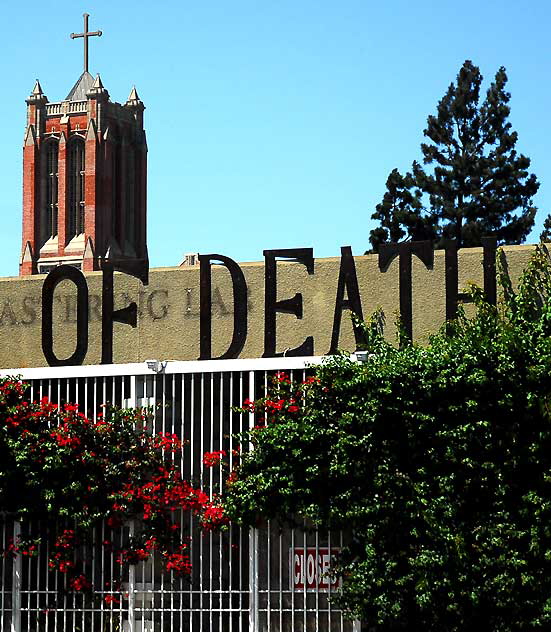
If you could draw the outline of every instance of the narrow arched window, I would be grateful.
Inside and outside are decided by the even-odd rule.
[[[45,144],[44,165],[44,193],[43,238],[45,242],[58,234],[58,144],[57,140],[50,140]]]
[[[112,139],[112,200],[111,205],[112,209],[111,213],[112,227],[111,225],[112,234],[118,245],[120,245],[122,240],[121,213],[122,200],[121,181],[121,165],[122,157],[121,144],[115,129]]]
[[[130,146],[127,156],[126,175],[126,201],[124,222],[124,226],[126,243],[133,249],[135,248],[136,219],[135,196],[135,158],[134,147]]]
[[[68,149],[68,187],[69,191],[68,202],[68,240],[84,232],[84,182],[85,156],[84,141],[79,138],[75,138],[70,143]]]

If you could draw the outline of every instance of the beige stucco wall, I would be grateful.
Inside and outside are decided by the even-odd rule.
[[[139,305],[138,327],[134,329],[126,325],[114,324],[114,363],[139,362],[152,357],[165,360],[196,360],[199,356],[199,266],[150,269],[150,284],[144,287],[134,278],[118,273],[115,280],[115,306],[121,308],[134,299]],[[314,275],[309,275],[302,264],[280,261],[277,265],[278,300],[294,296],[296,292],[302,292],[304,316],[301,321],[289,314],[277,314],[277,351],[298,346],[309,335],[314,336],[314,355],[325,355],[330,348],[340,257],[315,259]],[[0,368],[21,368],[46,365],[41,346],[41,293],[45,275],[31,277],[0,279]],[[444,322],[445,312],[444,252],[436,251],[433,270],[427,270],[419,260],[413,257],[413,322],[414,338],[421,343]],[[380,307],[385,312],[387,336],[394,337],[393,325],[399,305],[398,280],[398,259],[393,262],[387,272],[380,273],[376,255],[354,257],[365,317]],[[241,358],[262,357],[264,340],[264,263],[241,263],[249,290],[248,313],[248,336]],[[213,295],[213,357],[227,350],[232,335],[233,313],[232,293],[229,273],[221,266],[214,266],[212,275]],[[67,357],[74,351],[76,327],[76,290],[70,282],[64,282],[56,288],[54,304],[54,351],[58,357]],[[85,364],[97,364],[101,360],[101,272],[87,274],[90,299],[89,345]],[[482,249],[474,248],[459,251],[459,287],[464,287],[469,280],[482,285]],[[528,261],[534,246],[512,246],[504,248],[512,278],[516,279]],[[339,347],[353,351],[354,341],[350,319],[344,314]]]

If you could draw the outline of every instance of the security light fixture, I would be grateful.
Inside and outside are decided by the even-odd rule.
[[[360,363],[365,363],[376,355],[365,350],[358,350],[350,355],[351,360]]]
[[[156,373],[162,373],[165,369],[167,365],[167,361],[162,361],[154,359],[150,359],[152,360],[146,360],[145,362],[147,366],[148,369]]]

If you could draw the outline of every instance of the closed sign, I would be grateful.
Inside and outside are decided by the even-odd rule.
[[[295,591],[302,591],[306,589],[307,591],[318,590],[324,591],[333,590],[340,587],[340,579],[336,577],[330,577],[331,560],[339,553],[340,549],[333,547],[330,549],[321,547],[295,548],[290,550],[290,565],[291,589]]]

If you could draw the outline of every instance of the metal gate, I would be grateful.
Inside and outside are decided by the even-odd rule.
[[[195,518],[182,514],[180,525],[191,533],[190,557],[193,571],[190,579],[163,574],[155,557],[133,567],[123,577],[112,556],[93,543],[103,541],[102,528],[93,534],[92,543],[78,553],[100,589],[92,595],[70,592],[59,577],[47,571],[48,550],[41,550],[35,558],[0,556],[0,632],[358,632],[360,623],[345,620],[330,598],[337,588],[325,575],[331,557],[342,546],[342,535],[284,528],[269,523],[257,529],[243,530],[231,525],[224,533],[201,533]],[[221,471],[204,468],[201,456],[207,451],[223,450],[232,455],[232,436],[254,424],[254,416],[233,412],[232,407],[261,395],[272,373],[283,370],[298,380],[303,378],[309,364],[317,363],[319,358],[281,358],[273,359],[129,364],[4,371],[3,375],[19,375],[30,384],[30,397],[34,400],[46,396],[54,403],[70,402],[78,404],[81,412],[94,417],[106,402],[124,407],[153,406],[152,431],[173,433],[187,440],[179,465],[183,476],[213,493],[222,486]],[[7,551],[11,539],[30,527],[0,518],[0,550]],[[123,528],[133,530],[131,523]]]

